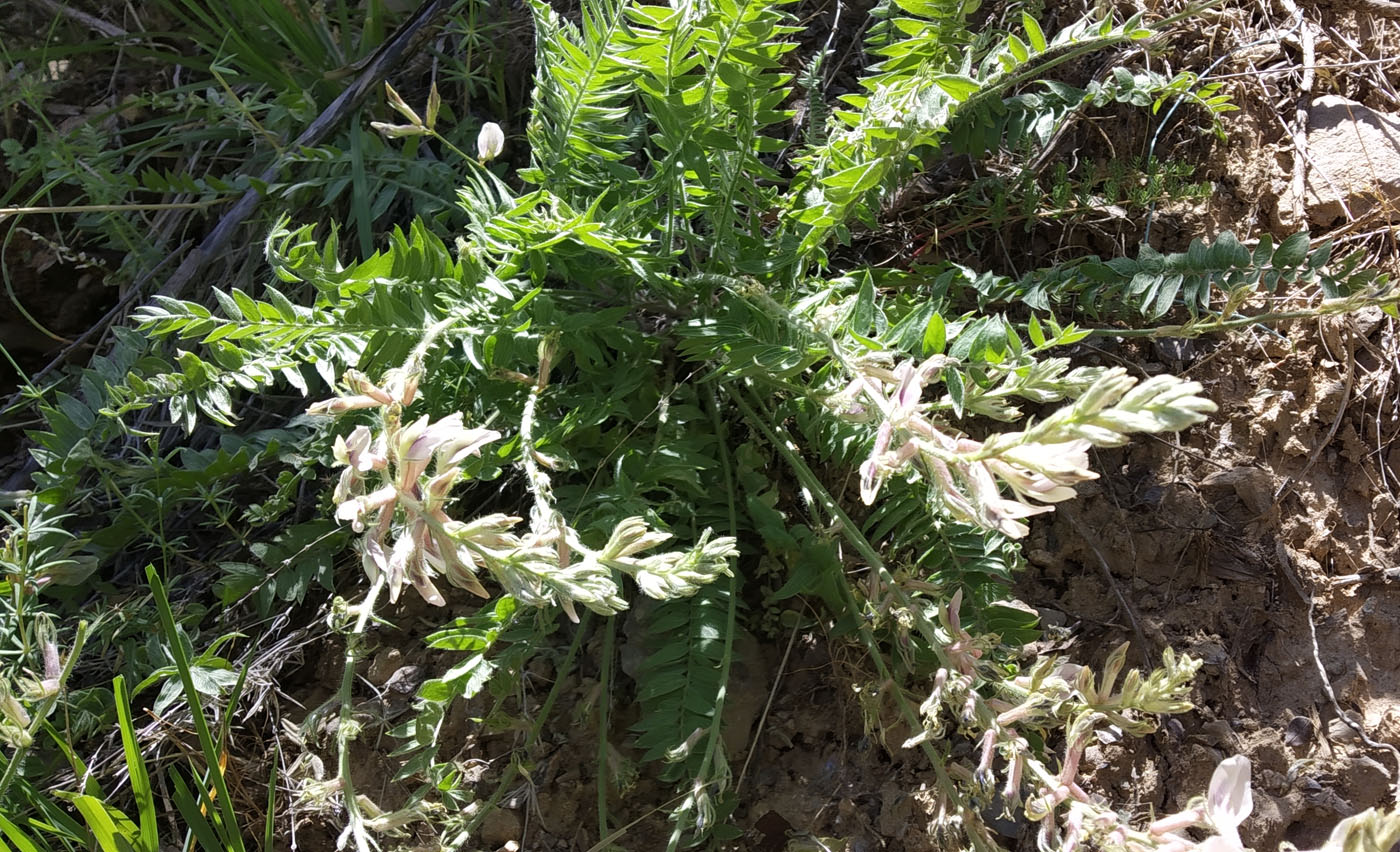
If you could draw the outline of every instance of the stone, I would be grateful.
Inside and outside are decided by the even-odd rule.
[[[1340,96],[1324,95],[1315,99],[1310,112],[1306,137],[1308,156],[1305,207],[1311,224],[1326,227],[1345,219],[1347,210],[1357,218],[1381,205],[1385,207],[1390,221],[1400,220],[1400,115],[1380,112]],[[1285,198],[1281,207],[1288,210],[1292,200]]]
[[[1313,741],[1315,730],[1313,722],[1308,717],[1299,715],[1292,718],[1285,729],[1284,738],[1285,744],[1292,748],[1305,752],[1309,749]]]
[[[513,811],[504,808],[496,807],[488,812],[478,830],[478,838],[487,849],[498,849],[511,841],[519,841],[522,829],[522,819]]]
[[[1230,487],[1249,511],[1256,515],[1262,515],[1271,508],[1273,499],[1273,480],[1267,472],[1251,466],[1242,466],[1212,473],[1201,482],[1201,488]]]
[[[377,653],[368,667],[367,677],[375,686],[383,687],[398,669],[402,666],[403,656],[401,650],[391,647]]]

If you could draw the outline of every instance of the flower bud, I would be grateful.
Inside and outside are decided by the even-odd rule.
[[[505,138],[502,128],[494,122],[487,122],[482,127],[479,133],[477,142],[478,148],[478,155],[481,162],[489,162],[497,157],[501,152],[504,146]]]

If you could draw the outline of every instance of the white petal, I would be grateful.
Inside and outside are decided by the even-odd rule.
[[[1238,828],[1252,811],[1252,792],[1250,784],[1250,761],[1241,754],[1221,761],[1213,774],[1207,799],[1206,810],[1207,816],[1215,830],[1224,838],[1239,844]]]
[[[504,146],[505,138],[502,128],[496,122],[487,122],[481,128],[478,138],[478,151],[479,159],[485,162],[495,159],[501,152]]]

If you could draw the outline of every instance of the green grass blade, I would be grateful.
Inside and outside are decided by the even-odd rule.
[[[371,202],[365,165],[363,132],[359,124],[360,114],[358,110],[350,126],[351,141],[352,195],[352,218],[355,223],[361,258],[368,258],[373,255],[374,241],[372,226]]]
[[[275,822],[276,788],[278,777],[278,769],[280,757],[280,749],[274,748],[271,764],[271,772],[268,783],[268,790],[262,849],[266,850],[273,848]]]
[[[40,847],[21,829],[2,814],[0,814],[0,830],[20,852],[41,852]],[[0,847],[10,849],[1,840]]]
[[[218,833],[208,820],[208,808],[212,803],[201,793],[197,802],[195,795],[185,783],[178,771],[172,770],[170,776],[173,786],[172,797],[189,830],[194,836],[200,847],[208,852],[222,852],[227,847],[219,841]],[[205,809],[201,811],[201,802]]]
[[[137,739],[130,708],[129,697],[123,676],[119,675],[113,681],[116,712],[131,785],[136,804],[139,823],[140,848],[149,852],[158,852],[159,845],[153,792]]]
[[[105,852],[135,852],[128,833],[113,818],[111,809],[101,800],[91,796],[80,795],[72,797],[72,803],[83,818],[98,844],[98,848]]]
[[[236,852],[244,852],[245,848],[238,826],[238,822],[221,767],[219,751],[203,711],[201,696],[193,682],[189,660],[179,636],[167,594],[154,565],[148,565],[146,572],[156,603],[163,630],[176,664],[197,732],[222,815],[230,848]]]

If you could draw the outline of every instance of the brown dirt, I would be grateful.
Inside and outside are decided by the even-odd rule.
[[[1096,659],[1125,639],[1155,658],[1167,646],[1205,660],[1194,698],[1197,708],[1148,740],[1102,744],[1087,755],[1095,787],[1108,795],[1127,793],[1159,813],[1178,809],[1204,789],[1216,763],[1229,754],[1247,754],[1255,766],[1256,810],[1244,836],[1256,849],[1275,849],[1281,839],[1316,846],[1339,818],[1389,801],[1396,766],[1390,753],[1365,747],[1338,719],[1314,663],[1309,616],[1316,624],[1321,660],[1343,711],[1354,712],[1372,740],[1400,743],[1400,630],[1400,592],[1383,572],[1395,563],[1395,471],[1389,453],[1395,409],[1389,390],[1397,353],[1394,324],[1377,313],[1346,320],[1246,334],[1200,355],[1189,371],[1222,406],[1219,416],[1172,442],[1147,441],[1099,457],[1103,478],[1070,508],[1034,530],[1027,553],[1035,569],[1021,584],[1026,601],[1076,623],[1077,657]]]

